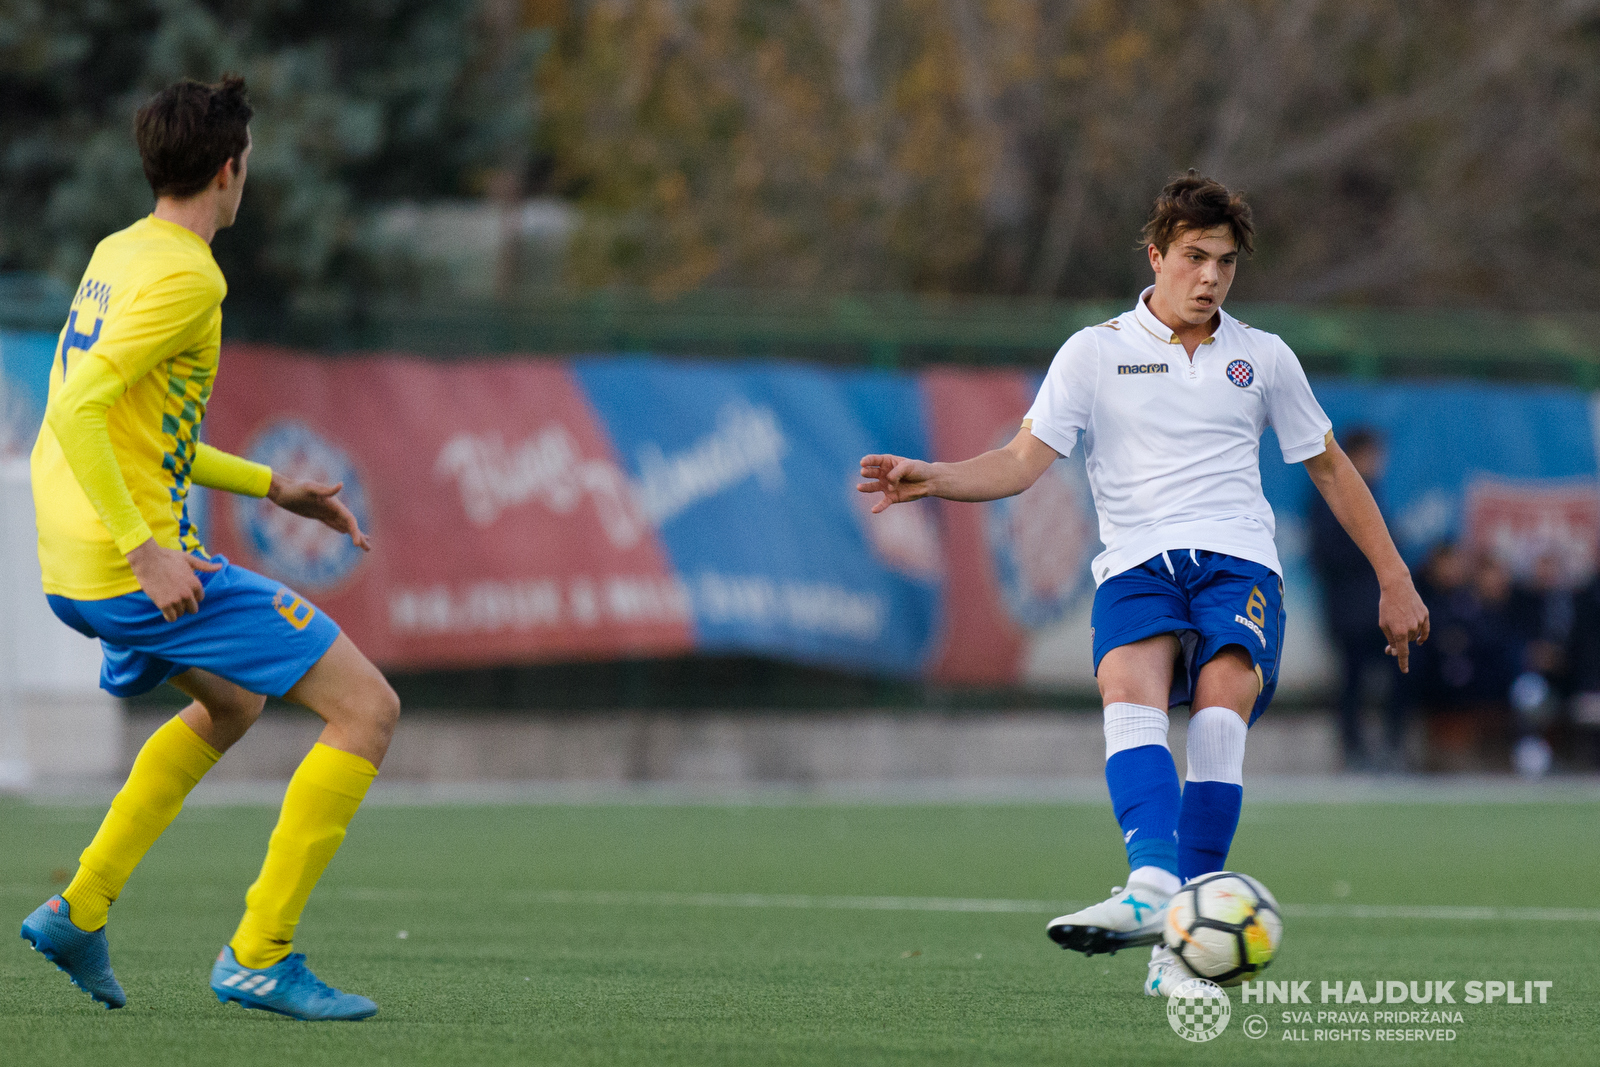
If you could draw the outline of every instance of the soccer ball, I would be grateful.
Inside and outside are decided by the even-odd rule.
[[[1173,897],[1167,911],[1164,936],[1166,944],[1193,973],[1225,987],[1254,978],[1270,964],[1281,942],[1283,927],[1280,909],[1272,895],[1259,881],[1239,873],[1217,872],[1199,876],[1183,886]]]

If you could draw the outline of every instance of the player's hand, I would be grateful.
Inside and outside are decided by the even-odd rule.
[[[354,514],[336,497],[342,488],[342,482],[331,486],[312,482],[282,479],[274,472],[267,496],[277,505],[295,514],[316,520],[336,531],[348,535],[355,546],[370,552],[370,541],[360,529]]]
[[[1429,613],[1408,576],[1380,588],[1379,625],[1388,643],[1386,654],[1396,657],[1401,673],[1408,673],[1409,647],[1412,642],[1420,645],[1428,639],[1430,627]]]
[[[872,514],[880,513],[895,503],[911,501],[929,495],[931,489],[932,463],[890,455],[868,455],[861,460],[861,477],[866,480],[858,484],[857,490],[864,493],[882,493],[884,498],[872,506]]]
[[[134,548],[126,557],[142,590],[161,612],[166,621],[171,622],[183,615],[197,612],[205,594],[203,586],[196,575],[197,571],[213,572],[221,569],[222,564],[177,550],[165,548],[151,538]]]

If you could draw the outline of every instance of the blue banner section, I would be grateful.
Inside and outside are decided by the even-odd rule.
[[[929,452],[921,390],[912,376],[860,371],[828,371],[776,364],[702,364],[631,358],[579,360],[574,369],[637,490],[639,502],[692,596],[696,647],[709,652],[766,654],[872,672],[915,676],[926,664],[939,623],[941,557],[936,526],[920,508],[887,523],[866,523],[871,500],[853,489],[860,456],[880,451],[921,457]]]
[[[1486,478],[1507,479],[1533,484],[1595,478],[1597,463],[1589,397],[1575,390],[1555,387],[1449,382],[1399,383],[1317,379],[1311,384],[1334,425],[1337,438],[1359,427],[1378,431],[1388,456],[1376,493],[1401,551],[1414,566],[1432,544],[1461,537],[1465,531],[1465,501],[1472,484]],[[1314,488],[1301,467],[1282,464],[1275,436],[1269,431],[1262,443],[1262,488],[1280,520],[1280,547],[1294,548],[1295,518],[1303,514]]]
[[[4,436],[4,451],[13,453],[29,451],[42,419],[48,397],[49,377],[57,340],[56,335],[34,332],[0,331],[0,369],[3,373],[0,390],[3,407],[0,411],[0,431]]]

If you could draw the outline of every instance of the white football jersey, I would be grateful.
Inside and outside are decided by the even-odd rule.
[[[1146,306],[1153,288],[1145,290],[1133,311],[1075,334],[1058,351],[1023,426],[1063,456],[1069,455],[1083,431],[1087,471],[1105,549],[1091,564],[1097,584],[1166,550],[1211,550],[1256,562],[1282,574],[1274,543],[1275,517],[1260,488],[1259,441],[1267,425],[1276,431],[1285,463],[1299,463],[1325,452],[1332,429],[1291,349],[1278,336],[1253,329],[1220,310],[1220,326],[1189,358],[1181,342]]]

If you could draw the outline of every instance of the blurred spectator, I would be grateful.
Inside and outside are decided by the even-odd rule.
[[[1538,558],[1530,582],[1513,589],[1511,611],[1513,624],[1526,642],[1523,669],[1539,673],[1555,686],[1567,679],[1568,645],[1574,629],[1577,597],[1566,580],[1560,556],[1552,551]]]
[[[1342,755],[1346,769],[1361,770],[1402,765],[1406,722],[1398,688],[1392,676],[1393,662],[1385,653],[1386,642],[1378,626],[1380,586],[1370,563],[1344,530],[1321,495],[1313,493],[1309,516],[1311,561],[1321,587],[1326,623],[1340,661],[1341,679],[1338,706]],[[1342,447],[1374,495],[1386,458],[1382,440],[1373,429],[1357,428],[1339,436]],[[1369,677],[1384,677],[1384,751],[1375,762],[1364,738],[1362,697]]]
[[[1477,703],[1488,705],[1503,705],[1508,701],[1511,687],[1522,667],[1530,634],[1519,627],[1514,600],[1513,576],[1509,568],[1496,557],[1487,555],[1477,559],[1473,574],[1471,603],[1472,613],[1467,623],[1471,631],[1473,678],[1466,695]]]
[[[1425,715],[1427,741],[1423,764],[1432,770],[1478,770],[1504,765],[1512,724],[1511,691],[1523,665],[1528,639],[1519,627],[1511,574],[1505,564],[1492,557],[1476,557],[1454,544],[1442,544],[1431,550],[1423,569],[1422,593],[1430,609],[1432,635],[1414,659],[1407,692]]]
[[[1531,581],[1513,591],[1510,607],[1511,624],[1523,643],[1520,672],[1511,686],[1510,697],[1516,720],[1517,741],[1513,753],[1513,765],[1522,776],[1539,777],[1550,771],[1554,753],[1551,742],[1560,696],[1568,686],[1568,647],[1574,632],[1577,598],[1570,587],[1560,557],[1552,551],[1537,559]]]
[[[1573,619],[1565,650],[1567,688],[1571,695],[1571,720],[1576,750],[1574,754],[1579,766],[1600,767],[1600,574],[1573,595]]]

